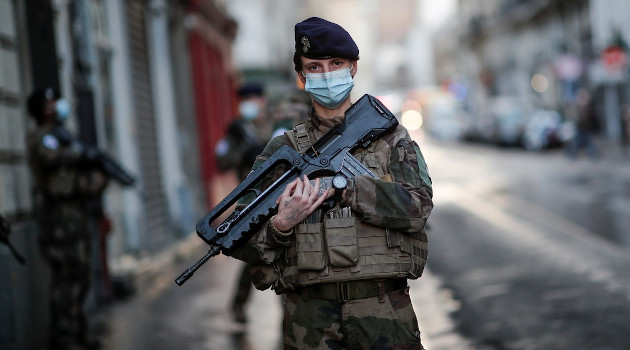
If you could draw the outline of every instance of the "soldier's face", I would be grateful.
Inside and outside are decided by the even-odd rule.
[[[44,120],[47,121],[52,121],[55,119],[56,111],[55,105],[57,100],[55,99],[50,99],[45,102],[44,107],[43,116],[44,114]]]
[[[265,99],[261,97],[255,96],[251,96],[240,100],[239,106],[239,112],[241,116],[248,120],[252,120],[256,119],[262,115],[264,111]]]

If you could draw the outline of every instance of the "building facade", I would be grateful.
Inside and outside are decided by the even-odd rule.
[[[236,26],[220,2],[209,0],[0,0],[0,213],[12,223],[11,241],[27,260],[26,266],[19,265],[5,246],[0,246],[0,284],[10,287],[0,289],[0,349],[40,349],[46,344],[48,313],[48,268],[38,249],[29,171],[26,160],[26,133],[35,126],[27,115],[25,101],[32,89],[46,85],[58,88],[73,107],[67,127],[109,154],[138,179],[136,188],[124,188],[112,182],[106,191],[103,208],[114,226],[109,235],[94,233],[93,283],[86,308],[92,309],[111,298],[111,272],[121,268],[121,262],[152,257],[193,232],[195,221],[208,210],[210,193],[208,184],[213,173],[211,152],[223,129],[214,127],[234,117],[234,71],[231,61],[231,47]]]

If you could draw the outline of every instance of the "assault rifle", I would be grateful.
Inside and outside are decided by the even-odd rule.
[[[9,236],[11,232],[10,224],[0,215],[0,242],[6,245],[10,250],[16,259],[21,265],[25,265],[25,260],[17,251],[13,246],[9,240]]]
[[[53,133],[59,140],[62,144],[69,145],[76,142],[83,154],[83,159],[85,167],[97,167],[123,187],[134,186],[136,179],[117,162],[106,153],[78,138],[76,138],[66,129],[60,125],[53,128]]]
[[[369,95],[365,95],[346,111],[344,122],[334,127],[323,136],[305,153],[301,154],[288,145],[282,147],[256,169],[251,172],[243,182],[197,223],[195,232],[211,247],[206,255],[179,276],[175,282],[180,286],[193,275],[196,270],[208,260],[221,252],[228,256],[253,236],[271,216],[277,212],[276,201],[288,184],[297,178],[307,174],[309,179],[340,174],[348,178],[363,174],[371,174],[350,152],[359,147],[367,147],[374,141],[398,125],[397,119],[380,101]],[[242,209],[235,211],[214,230],[211,226],[212,222],[225,213],[234,203],[253,192],[257,196]],[[289,167],[281,176],[262,192],[256,189],[256,185],[282,163]]]

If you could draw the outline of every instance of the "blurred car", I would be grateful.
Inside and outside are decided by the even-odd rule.
[[[562,125],[562,118],[558,111],[542,109],[532,113],[531,117],[527,123],[525,129],[523,136],[523,147],[528,150],[539,151],[549,148],[561,145],[562,143],[562,138],[560,132]]]
[[[497,97],[490,101],[489,108],[490,117],[492,121],[491,142],[503,146],[521,146],[525,128],[529,120],[531,113],[531,108],[524,100],[516,97],[501,96]]]
[[[453,101],[439,103],[429,105],[425,108],[428,119],[428,131],[435,138],[444,140],[457,141],[461,140],[464,136],[465,131],[467,127],[467,123],[470,117],[467,113],[465,113],[457,103]]]

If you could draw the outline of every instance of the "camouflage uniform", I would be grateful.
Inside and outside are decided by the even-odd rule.
[[[424,226],[433,206],[431,181],[420,149],[403,127],[400,126],[365,149],[361,148],[354,152],[355,157],[379,176],[379,180],[363,175],[350,180],[345,196],[339,205],[326,213],[317,210],[302,224],[295,227],[295,233],[286,240],[275,235],[265,226],[250,240],[249,245],[237,252],[234,256],[250,263],[255,285],[261,290],[271,286],[279,293],[285,293],[284,342],[286,349],[422,349],[417,321],[410,299],[406,279],[420,277],[427,257],[427,239]],[[309,147],[295,142],[296,137],[289,133],[271,139],[253,167],[260,165],[279,148],[288,144],[299,150]],[[310,120],[304,124],[311,144],[342,119],[325,120],[312,113]],[[263,187],[271,183],[283,170],[279,170],[263,181]]]
[[[298,91],[280,102],[274,109],[272,114],[273,128],[273,132],[271,136],[274,137],[279,136],[292,129],[296,123],[302,122],[308,119],[311,102],[310,97],[303,91]]]
[[[40,230],[39,241],[42,252],[48,261],[51,269],[50,309],[51,319],[50,339],[51,349],[84,349],[89,345],[87,320],[83,309],[83,305],[90,285],[90,266],[91,226],[89,204],[101,194],[107,184],[108,178],[100,171],[82,168],[83,155],[81,149],[61,138],[55,132],[54,125],[41,125],[28,136],[29,161],[34,181],[36,197],[36,213]]]

